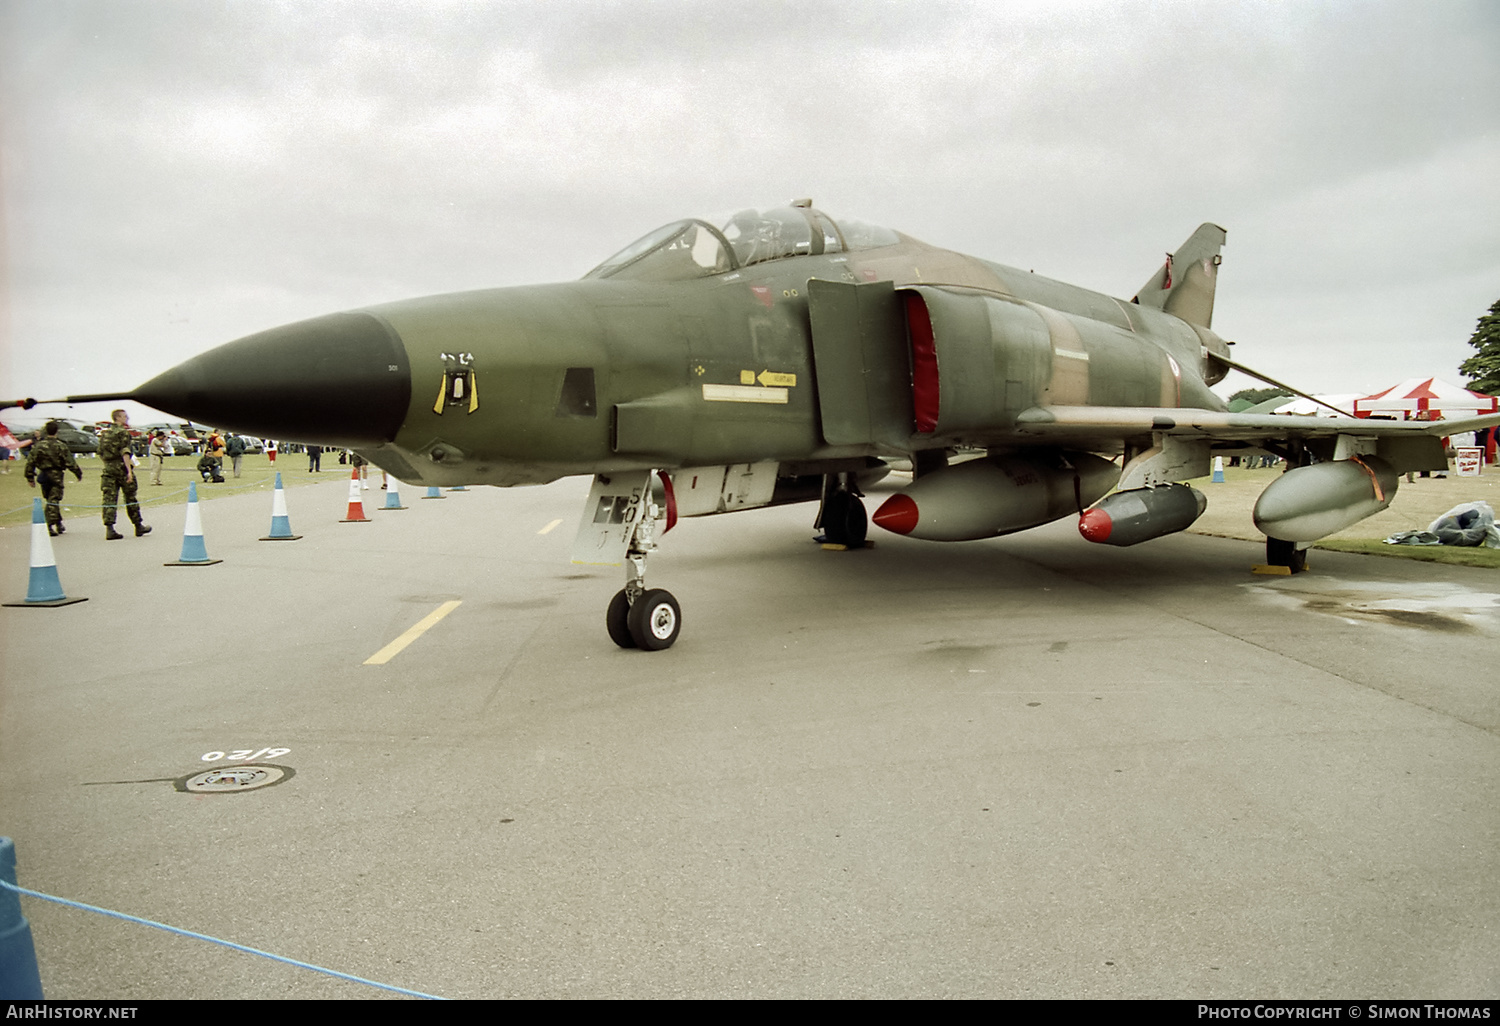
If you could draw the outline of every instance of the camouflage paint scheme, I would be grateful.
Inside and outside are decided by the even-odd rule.
[[[909,457],[922,471],[958,445],[1050,458],[1073,451],[1126,457],[1123,486],[1153,486],[1207,474],[1210,451],[1260,445],[1292,456],[1291,465],[1338,456],[1339,435],[1358,432],[1359,444],[1343,448],[1383,460],[1398,471],[1446,466],[1432,425],[1234,414],[1208,388],[1236,365],[1210,323],[1224,230],[1205,223],[1155,272],[1133,300],[1123,300],[926,244],[891,230],[827,216],[801,200],[785,208],[742,212],[719,224],[690,218],[653,231],[576,282],[492,289],[413,299],[304,321],[247,337],[194,358],[141,386],[129,397],[182,416],[250,434],[353,447],[404,481],[432,485],[542,483],[567,475],[777,461],[783,476],[851,472],[872,457]]]

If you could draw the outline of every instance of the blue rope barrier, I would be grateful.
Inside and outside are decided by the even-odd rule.
[[[348,981],[414,997],[432,1000],[447,1000],[438,996],[375,981],[278,955],[229,941],[175,927],[147,919],[27,889],[0,879],[0,886],[19,894],[98,914],[152,927],[183,936],[204,941]]]

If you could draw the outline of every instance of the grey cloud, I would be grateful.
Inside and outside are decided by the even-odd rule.
[[[832,212],[882,222],[930,241],[1127,296],[1202,219],[1230,229],[1219,320],[1279,372],[1338,375],[1313,344],[1355,324],[1391,370],[1428,324],[1466,338],[1500,264],[1490,231],[1499,211],[1490,178],[1500,124],[1500,24],[1490,4],[1350,4],[308,3],[20,0],[3,10],[5,193],[17,371],[75,392],[132,384],[198,348],[283,320],[411,294],[575,276],[633,236],[676,216],[810,195]],[[1399,296],[1397,313],[1369,318],[1369,296]],[[67,382],[37,352],[66,352]],[[1428,345],[1405,363],[1453,359]]]

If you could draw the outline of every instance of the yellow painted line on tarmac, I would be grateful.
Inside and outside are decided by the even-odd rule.
[[[539,531],[538,530],[538,535],[546,535],[563,523],[563,519],[555,519]]]
[[[381,665],[386,663],[402,651],[461,604],[461,600],[452,600],[444,603],[400,636],[366,660],[363,665]]]

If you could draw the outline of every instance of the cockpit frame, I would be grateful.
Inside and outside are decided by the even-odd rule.
[[[654,281],[685,280],[730,273],[761,263],[799,256],[818,256],[893,245],[901,240],[895,231],[853,221],[847,223],[858,228],[854,240],[836,220],[811,206],[810,201],[799,200],[787,205],[762,211],[747,208],[725,218],[721,228],[702,218],[689,218],[664,224],[611,256],[583,277],[600,279],[613,278]]]

